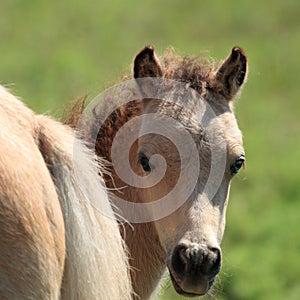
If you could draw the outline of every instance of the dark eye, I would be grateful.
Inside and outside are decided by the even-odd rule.
[[[151,170],[150,163],[149,165],[149,160],[145,154],[144,153],[140,153],[139,156],[139,163],[140,163],[142,167],[145,172],[150,172]]]
[[[235,162],[231,167],[231,171],[232,175],[237,174],[241,167],[244,165],[245,161],[245,156],[243,155],[241,155]]]

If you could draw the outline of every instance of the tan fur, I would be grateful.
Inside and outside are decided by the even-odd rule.
[[[244,83],[247,71],[247,60],[243,51],[239,48],[234,48],[230,56],[223,62],[215,63],[197,56],[189,56],[182,58],[169,49],[159,60],[155,55],[153,47],[145,47],[137,56],[134,63],[134,77],[162,77],[186,83],[200,94],[202,98],[214,109],[222,134],[225,138],[227,153],[227,158],[225,174],[215,197],[208,205],[201,209],[197,208],[197,198],[201,196],[195,192],[185,204],[171,215],[152,223],[126,225],[121,230],[131,255],[130,262],[132,269],[131,274],[134,290],[141,299],[147,299],[156,287],[167,265],[172,273],[171,258],[173,249],[180,243],[184,243],[189,247],[220,247],[225,225],[225,215],[231,178],[230,167],[244,152],[242,144],[242,137],[232,110],[232,101]],[[130,102],[113,112],[102,126],[99,132],[97,124],[90,128],[86,137],[87,141],[98,133],[95,150],[98,156],[111,161],[111,145],[117,131],[127,122],[134,117],[144,113],[155,112],[161,115],[170,116],[179,121],[186,127],[195,138],[203,170],[203,178],[199,180],[199,190],[210,167],[209,154],[206,144],[205,132],[189,116],[185,115],[181,107],[152,99],[138,100]],[[130,158],[132,167],[137,174],[144,175],[143,171],[138,163],[138,149],[149,144],[157,145],[157,151],[170,162],[166,176],[157,186],[142,191],[137,188],[126,185],[116,174],[113,167],[109,166],[110,176],[105,176],[106,185],[110,188],[123,188],[119,190],[114,190],[113,193],[131,202],[149,202],[159,198],[170,190],[175,185],[180,167],[178,163],[178,154],[172,145],[160,136],[148,135],[135,143],[130,152]],[[182,286],[196,293],[202,293],[202,285],[190,286],[190,282],[181,281]],[[185,104],[191,111],[196,110],[198,105],[191,100]],[[81,111],[75,110],[71,126],[76,127],[76,117],[80,117]],[[141,91],[147,94],[149,86],[140,85]]]
[[[0,162],[0,299],[131,299],[131,285],[128,276],[127,258],[115,219],[105,191],[99,179],[93,156],[83,144],[75,138],[72,130],[44,116],[37,116],[4,88],[0,86],[0,147],[1,151]],[[75,173],[74,163],[80,171]],[[97,211],[96,207],[102,211]]]
[[[64,224],[59,202],[51,177],[37,146],[35,138],[35,130],[36,126],[35,117],[33,113],[2,88],[0,88],[0,123],[1,131],[0,146],[1,150],[0,163],[0,246],[0,299],[58,299],[65,258]]]

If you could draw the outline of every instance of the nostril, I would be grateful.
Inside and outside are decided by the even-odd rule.
[[[171,260],[172,269],[179,279],[183,279],[184,276],[198,276],[201,272],[201,274],[206,276],[213,277],[219,273],[221,266],[221,252],[220,248],[207,246],[201,247],[189,247],[184,244],[180,244],[174,248]]]
[[[218,273],[220,269],[221,265],[221,250],[218,248],[212,247],[208,247],[209,250],[208,259],[210,267],[210,272],[214,273]]]
[[[220,257],[221,256],[221,252],[219,248],[213,247],[208,247],[209,250],[214,253],[216,257]]]
[[[177,275],[181,277],[185,274],[188,262],[188,259],[186,253],[187,248],[185,245],[181,244],[181,245],[176,246],[173,252],[172,259],[172,266]]]
[[[221,250],[219,248],[215,248],[213,247],[208,249],[210,250],[210,251],[214,253],[216,260],[219,261],[221,260]]]

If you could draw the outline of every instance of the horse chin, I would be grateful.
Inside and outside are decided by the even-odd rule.
[[[210,289],[212,286],[215,280],[213,279],[208,282],[201,292],[200,291],[196,293],[197,292],[188,292],[184,290],[175,278],[170,269],[169,271],[170,277],[174,288],[177,293],[182,296],[187,297],[197,297],[205,295]]]

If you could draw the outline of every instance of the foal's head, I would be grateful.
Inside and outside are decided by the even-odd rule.
[[[139,200],[144,203],[148,203],[169,197],[167,204],[161,204],[158,214],[165,209],[168,213],[156,218],[154,213],[154,222],[160,242],[166,253],[166,261],[175,290],[180,294],[187,296],[203,295],[210,289],[221,267],[222,256],[220,246],[224,231],[226,210],[231,179],[244,164],[245,155],[242,143],[242,137],[233,112],[233,101],[239,92],[245,81],[247,70],[247,59],[242,49],[235,47],[226,60],[216,66],[195,57],[180,58],[171,53],[164,56],[160,62],[156,56],[152,47],[146,47],[136,57],[134,63],[134,76],[137,80],[142,96],[142,113],[152,117],[143,122],[137,148],[136,172],[152,182],[139,193]],[[156,181],[154,177],[163,174],[162,180]],[[151,80],[138,79],[151,76]],[[161,133],[154,134],[159,128]],[[169,210],[170,204],[174,209]]]

